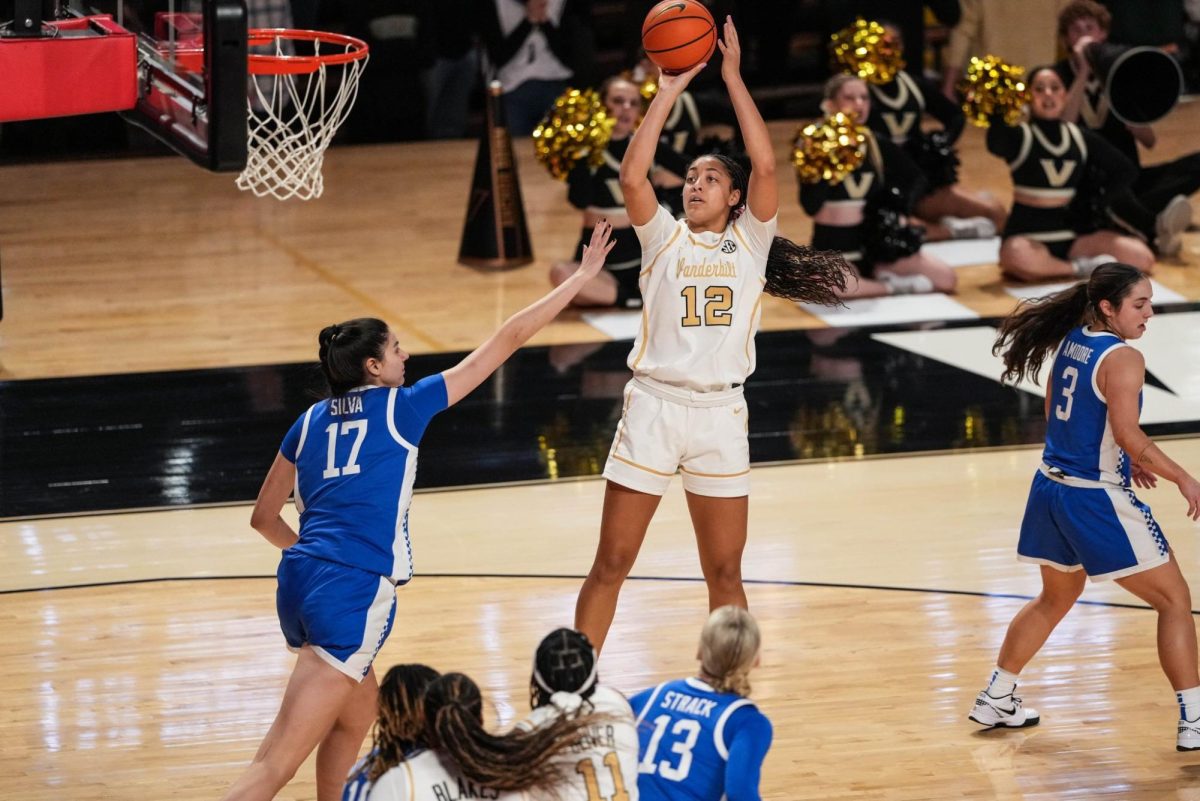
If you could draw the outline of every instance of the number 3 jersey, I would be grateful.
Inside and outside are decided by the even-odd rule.
[[[748,208],[722,232],[691,232],[685,219],[677,221],[661,206],[647,225],[634,226],[642,247],[642,270],[639,281],[643,298],[642,323],[627,364],[635,375],[702,392],[722,390],[744,382],[755,366],[754,336],[759,326],[767,257],[776,230],[777,218],[761,223]]]
[[[733,693],[719,692],[698,678],[688,678],[665,683],[635,695],[630,701],[637,718],[641,755],[638,784],[641,801],[757,801],[762,761],[769,749],[773,735],[771,724],[750,700]]]
[[[299,541],[290,550],[372,572],[401,584],[412,577],[412,561],[408,530],[408,513],[416,473],[418,444],[431,418],[447,406],[446,388],[441,373],[424,379],[409,387],[362,387],[312,405],[293,425],[284,438],[279,452],[296,465],[295,500],[300,516]]]
[[[1091,331],[1084,325],[1072,330],[1063,341],[1054,359],[1048,389],[1052,392],[1043,460],[1050,468],[1057,468],[1068,476],[1125,486],[1130,484],[1130,463],[1123,450],[1117,445],[1109,422],[1107,402],[1099,389],[1097,378],[1102,361],[1115,350],[1128,345],[1113,333]]]

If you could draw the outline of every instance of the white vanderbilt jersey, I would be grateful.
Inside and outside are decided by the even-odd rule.
[[[588,733],[578,747],[561,755],[562,771],[568,778],[565,785],[542,794],[530,790],[527,795],[531,801],[590,801],[619,798],[638,801],[638,754],[639,742],[631,707],[625,697],[616,690],[601,685],[597,687],[590,699],[595,711],[607,718],[589,727]],[[518,724],[522,728],[536,727],[561,714],[556,706],[548,704],[532,711],[528,718]]]
[[[480,786],[462,777],[454,765],[432,750],[419,750],[386,772],[373,785],[360,775],[358,764],[351,772],[352,779],[344,790],[343,801],[458,801],[462,799],[487,799],[495,801],[527,801],[523,793],[507,793]]]
[[[642,247],[642,271],[639,281],[643,299],[642,323],[627,364],[635,375],[702,392],[722,390],[744,382],[756,366],[754,337],[759,325],[767,257],[777,226],[777,217],[761,223],[748,208],[721,233],[692,233],[685,220],[677,221],[662,207],[645,226],[634,226]]]

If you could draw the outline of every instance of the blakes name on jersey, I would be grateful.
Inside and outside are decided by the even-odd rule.
[[[448,780],[444,780],[430,786],[430,792],[435,801],[460,801],[460,799],[497,799],[501,798],[501,792],[492,788],[480,787],[466,779],[460,777],[456,783]]]

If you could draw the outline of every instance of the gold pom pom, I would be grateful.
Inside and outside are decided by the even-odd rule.
[[[824,120],[813,123],[798,129],[793,144],[792,160],[798,179],[803,183],[813,184],[823,181],[835,184],[839,183],[862,164],[866,156],[866,144],[865,129],[858,126],[852,116],[839,112]]]
[[[1011,65],[991,54],[982,58],[972,57],[967,67],[965,76],[958,88],[964,97],[963,108],[968,120],[977,126],[985,128],[989,126],[989,116],[1001,116],[1006,125],[1015,126],[1021,121],[1025,107],[1030,101],[1030,93],[1024,79],[1026,71],[1022,67]]]
[[[877,22],[858,18],[854,23],[832,36],[831,51],[836,71],[848,71],[869,83],[882,84],[890,82],[905,65],[900,49],[887,35],[885,28]]]
[[[603,153],[610,139],[615,120],[608,112],[598,92],[591,90],[569,89],[556,99],[553,106],[532,134],[537,161],[547,168],[554,179],[565,180],[573,167],[581,160],[586,159],[595,167],[603,163]]]

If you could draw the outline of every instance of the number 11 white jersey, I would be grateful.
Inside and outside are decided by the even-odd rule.
[[[534,791],[527,791],[530,801],[638,801],[638,755],[639,741],[630,704],[620,692],[600,684],[589,699],[595,711],[603,716],[602,720],[588,727],[580,743],[557,758],[565,778],[564,784],[544,795]],[[533,710],[528,718],[517,725],[525,728],[535,728],[563,713],[551,703]]]
[[[661,206],[646,225],[634,227],[642,246],[642,270],[639,283],[643,298],[642,323],[627,364],[636,375],[701,392],[719,391],[744,382],[756,366],[754,337],[759,325],[768,253],[777,227],[777,216],[766,222],[756,219],[749,207],[721,233],[690,231],[686,220],[677,221]]]

